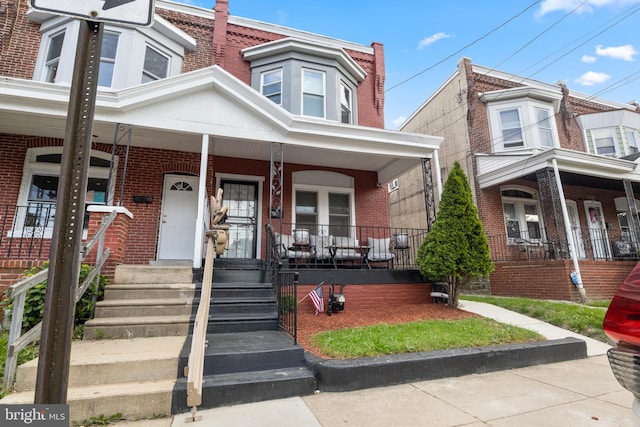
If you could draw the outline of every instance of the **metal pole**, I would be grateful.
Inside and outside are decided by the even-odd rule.
[[[49,273],[44,312],[34,404],[66,404],[76,288],[78,284],[84,211],[94,112],[103,28],[101,23],[80,20],[78,42],[71,88],[57,197],[56,215],[51,242]]]

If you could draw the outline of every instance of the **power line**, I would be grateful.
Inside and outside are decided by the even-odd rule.
[[[505,26],[510,22],[514,20],[536,5],[543,0],[537,0],[532,3],[524,9],[517,14],[511,17],[499,25],[475,40],[464,46],[443,59],[404,80],[385,90],[385,93],[390,91],[408,82],[430,70],[441,64],[471,46],[482,40],[498,30]]]

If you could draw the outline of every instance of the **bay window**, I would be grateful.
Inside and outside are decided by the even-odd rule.
[[[302,115],[324,118],[325,116],[325,76],[323,72],[308,69],[304,69],[302,79]]]
[[[272,70],[261,74],[261,93],[268,98],[278,105],[282,105],[282,69],[278,69],[276,70]]]

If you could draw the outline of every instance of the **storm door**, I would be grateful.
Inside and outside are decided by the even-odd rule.
[[[221,185],[223,192],[223,205],[228,206],[226,224],[230,226],[229,231],[229,247],[222,256],[226,258],[255,258],[256,256],[258,201],[258,183],[245,181],[222,180]]]

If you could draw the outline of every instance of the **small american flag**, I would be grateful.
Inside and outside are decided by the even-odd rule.
[[[309,293],[309,296],[314,305],[316,310],[315,314],[317,315],[320,312],[324,311],[324,305],[322,288],[322,284],[319,284],[314,290]]]

